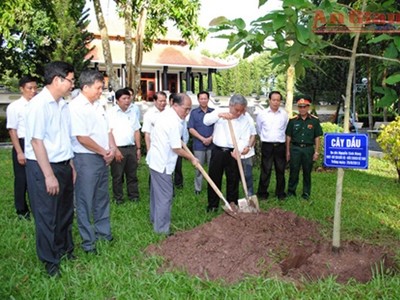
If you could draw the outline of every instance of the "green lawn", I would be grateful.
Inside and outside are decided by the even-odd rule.
[[[191,277],[181,271],[171,272],[159,272],[162,258],[148,257],[143,250],[149,245],[158,242],[164,238],[153,233],[149,220],[148,189],[148,170],[143,158],[139,170],[141,200],[139,204],[129,203],[119,206],[112,204],[111,209],[112,228],[115,241],[98,245],[99,256],[86,255],[79,247],[80,239],[75,223],[74,232],[77,260],[72,262],[62,262],[62,278],[48,278],[36,255],[34,223],[16,219],[13,203],[13,178],[10,150],[0,150],[0,180],[1,184],[0,199],[0,236],[0,299],[400,299],[400,274],[394,277],[388,277],[379,273],[369,284],[359,284],[353,281],[345,285],[336,284],[333,278],[300,286],[267,278],[249,278],[236,285],[226,285],[222,282],[210,282]],[[361,240],[371,243],[388,245],[397,251],[397,257],[400,258],[399,246],[400,236],[400,184],[396,183],[396,171],[391,165],[383,161],[371,158],[369,171],[349,170],[345,172],[342,211],[342,240]],[[317,221],[322,224],[323,235],[331,238],[336,184],[336,172],[313,173],[312,202],[291,200],[284,203],[273,201],[260,203],[263,210],[278,206],[283,209],[293,211],[299,215]],[[205,188],[199,200],[194,196],[193,189],[194,168],[188,163],[184,161],[185,188],[176,192],[172,216],[172,230],[177,231],[190,229],[210,220],[216,215],[205,214],[206,200]],[[254,168],[254,178],[258,181],[259,169]]]

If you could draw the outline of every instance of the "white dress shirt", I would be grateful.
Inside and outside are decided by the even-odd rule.
[[[159,115],[161,112],[156,106],[152,106],[143,116],[143,120],[142,131],[144,133],[151,133],[152,130],[154,126],[155,122],[159,116]]]
[[[109,150],[108,122],[106,113],[103,106],[97,100],[92,104],[81,92],[75,99],[70,102],[71,122],[71,127],[73,151],[76,153],[89,153],[94,154],[95,152],[91,151],[78,142],[76,136],[88,136],[100,146],[106,150]]]
[[[183,132],[183,121],[177,114],[174,109],[166,109],[158,115],[157,121],[155,122],[154,127],[151,133],[151,143],[149,151],[146,156],[146,160],[150,168],[160,173],[172,174],[175,168],[178,155],[172,150],[175,149],[182,148],[181,139]]]
[[[18,138],[24,138],[26,129],[25,128],[25,118],[27,107],[29,103],[29,101],[25,99],[22,95],[19,99],[13,102],[7,106],[6,114],[7,116],[7,129],[15,129],[17,132]]]
[[[25,155],[27,159],[37,160],[30,141],[34,138],[43,141],[48,157],[50,163],[55,163],[68,160],[74,157],[73,156],[71,141],[71,120],[68,105],[63,98],[59,98],[58,104],[46,87],[45,86],[41,92],[29,101],[25,121],[26,128],[25,145]]]
[[[248,119],[250,124],[250,136],[257,135],[257,133],[254,120],[248,112],[246,112],[245,115]],[[251,147],[248,153],[244,155],[241,155],[241,159],[244,159],[249,158],[255,155],[255,151],[254,147]]]
[[[125,112],[117,105],[112,107],[108,112],[109,127],[114,137],[117,146],[124,146],[135,145],[135,140],[134,138],[135,132],[141,128],[137,114],[135,109],[132,103]]]
[[[286,128],[288,123],[288,114],[283,108],[279,108],[275,113],[268,106],[268,108],[259,113],[256,120],[258,133],[262,142],[277,143],[284,143],[286,138],[285,133]]]
[[[209,126],[214,124],[213,142],[216,146],[221,147],[234,148],[232,139],[229,128],[228,121],[219,117],[218,118],[218,114],[224,112],[229,112],[229,109],[217,109],[209,113],[205,114],[203,121],[205,125]],[[231,120],[236,139],[238,144],[239,152],[242,152],[244,148],[248,146],[250,135],[250,125],[249,118],[242,114],[239,118]]]

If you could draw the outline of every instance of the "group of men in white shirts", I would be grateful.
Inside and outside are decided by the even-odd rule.
[[[199,118],[201,123],[185,122],[192,109],[192,100],[186,93],[172,95],[169,109],[165,93],[157,92],[154,105],[144,116],[142,129],[139,122],[140,113],[132,101],[132,94],[127,88],[116,91],[116,105],[106,112],[99,100],[103,90],[104,76],[96,70],[84,70],[79,77],[80,93],[68,104],[64,99],[75,87],[74,68],[68,63],[57,61],[45,65],[44,81],[45,86],[37,96],[37,80],[28,77],[20,81],[21,99],[11,104],[7,110],[8,121],[7,125],[13,145],[13,160],[15,176],[15,203],[17,214],[22,218],[29,218],[30,211],[25,196],[27,187],[31,208],[35,220],[37,253],[50,276],[59,276],[61,259],[75,259],[72,226],[75,207],[79,232],[82,239],[82,249],[88,253],[97,254],[96,245],[97,240],[113,241],[110,220],[110,200],[108,182],[109,166],[111,166],[113,196],[118,205],[124,200],[122,184],[126,181],[128,198],[135,202],[139,201],[137,168],[141,155],[140,127],[144,135],[147,153],[146,160],[150,170],[150,218],[154,231],[161,234],[170,235],[171,211],[173,193],[172,177],[178,156],[188,159],[195,167],[209,161],[209,175],[220,189],[224,172],[227,179],[227,200],[237,203],[239,192],[239,177],[236,157],[242,157],[252,193],[251,158],[246,165],[246,160],[254,154],[255,133],[254,122],[246,111],[248,101],[241,95],[232,95],[227,111],[213,110],[208,107],[208,93],[202,91],[197,97],[207,97],[193,113],[193,118]],[[195,142],[204,146],[194,150],[194,157],[182,148],[182,138],[189,129]],[[214,190],[208,186],[208,212],[218,210],[219,199]],[[234,149],[232,139],[227,123],[230,119],[238,142],[239,154]],[[199,171],[194,182],[195,195],[200,194],[202,182]],[[204,151],[212,156],[206,159]],[[208,132],[203,137],[199,132]]]

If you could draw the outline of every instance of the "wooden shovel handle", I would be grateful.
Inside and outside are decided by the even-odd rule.
[[[230,132],[237,157],[236,158],[238,166],[241,179],[243,187],[244,192],[247,200],[249,197],[246,180],[245,179],[243,167],[237,142],[236,137],[234,132],[233,127],[231,120],[227,119]]]
[[[225,205],[227,205],[230,209],[230,205],[229,204],[222,193],[209,176],[208,174],[201,165],[200,163],[197,163],[195,167],[201,172],[203,176],[207,181],[219,197],[224,201]],[[193,160],[194,156],[190,150],[184,142],[182,140],[182,146],[185,151],[190,155]]]

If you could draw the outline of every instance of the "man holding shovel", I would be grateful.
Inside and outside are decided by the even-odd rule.
[[[233,141],[230,132],[227,120],[232,120],[233,126],[237,141],[240,154],[244,155],[248,153],[250,149],[248,144],[250,139],[250,125],[249,120],[245,115],[247,105],[247,101],[242,95],[236,94],[231,97],[229,104],[229,111],[216,110],[204,116],[204,124],[208,126],[214,124],[213,141],[214,147],[211,154],[211,158],[209,168],[209,175],[219,189],[221,189],[223,172],[225,172],[226,178],[226,192],[228,202],[238,203],[239,189],[239,173]],[[219,197],[209,184],[208,187],[208,201],[207,212],[213,212],[218,210],[219,202]]]
[[[159,116],[155,124],[150,137],[151,141],[150,148],[147,154],[146,160],[149,166],[151,179],[150,186],[150,220],[156,233],[170,235],[171,210],[173,195],[173,191],[172,172],[174,171],[178,155],[192,161],[195,166],[199,163],[198,159],[192,157],[189,153],[182,149],[182,143],[181,138],[183,134],[184,121],[191,109],[192,103],[190,97],[185,94],[174,94],[171,108],[163,111]]]

